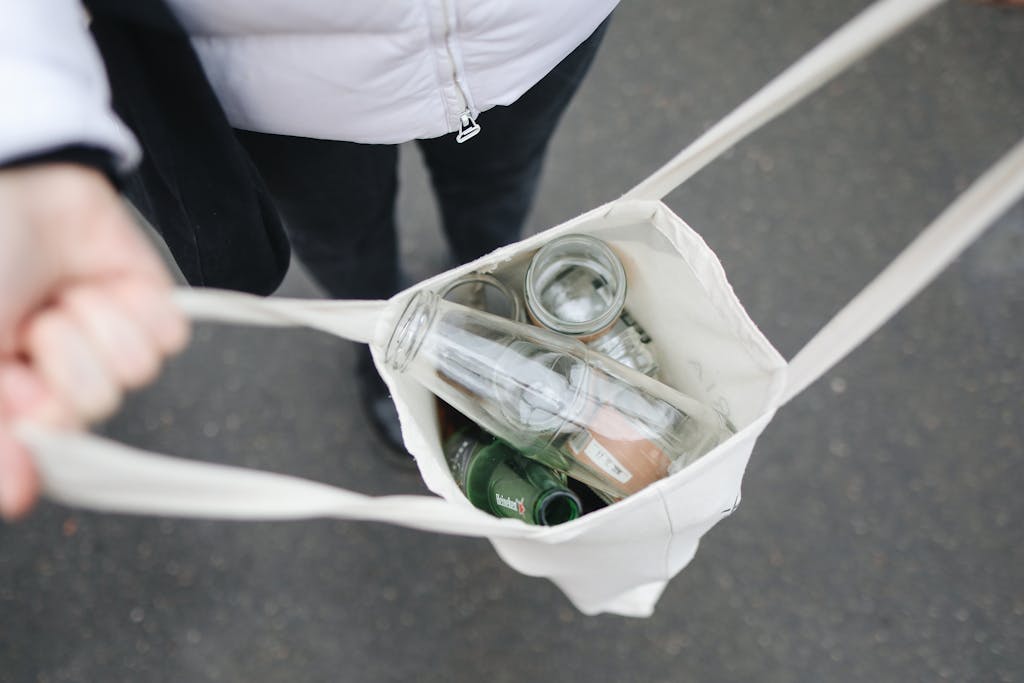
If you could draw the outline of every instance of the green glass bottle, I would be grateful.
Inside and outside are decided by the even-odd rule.
[[[494,438],[476,426],[469,426],[459,430],[446,441],[444,450],[448,463],[459,486],[473,505],[496,516],[519,519],[531,524],[554,525],[576,519],[580,513],[581,505],[578,496],[566,487],[564,477],[553,470],[523,456],[506,444]]]

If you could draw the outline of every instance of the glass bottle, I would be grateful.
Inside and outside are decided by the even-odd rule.
[[[580,515],[581,501],[565,484],[565,477],[535,461],[525,458],[510,447],[475,427],[464,427],[445,441],[444,452],[457,484],[474,506],[497,516],[519,519],[531,524],[554,525],[575,519]]]
[[[726,421],[717,411],[686,395],[588,349],[582,342],[541,328],[511,321],[441,299],[434,293],[424,291],[414,295],[393,326],[384,324],[385,362],[396,372],[410,375],[470,419],[529,458],[574,477],[613,500],[635,492],[700,457],[730,435]]]
[[[651,339],[624,309],[627,287],[625,270],[621,261],[606,243],[589,235],[573,234],[554,239],[534,254],[526,274],[524,296],[530,320],[549,329],[578,338],[592,348],[627,366],[653,377],[658,376],[658,363],[650,345]]]
[[[526,321],[521,297],[503,282],[489,274],[473,272],[454,280],[439,291],[439,296],[443,299],[505,318],[518,321]],[[457,431],[472,422],[439,398],[435,398],[439,428],[442,443],[444,443]]]

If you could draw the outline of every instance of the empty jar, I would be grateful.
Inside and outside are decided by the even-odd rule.
[[[658,363],[650,345],[650,339],[639,325],[624,310],[627,288],[626,274],[621,261],[606,243],[596,238],[580,234],[571,234],[551,241],[535,254],[526,273],[524,295],[528,315],[535,323],[560,333],[575,337],[597,351],[627,366],[653,377],[658,375]]]
[[[492,275],[481,273],[470,273],[453,281],[440,291],[440,298],[512,320],[521,321],[525,320],[521,299],[514,291]]]

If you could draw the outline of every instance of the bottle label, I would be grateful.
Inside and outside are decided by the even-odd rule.
[[[480,446],[480,442],[471,435],[456,435],[447,442],[445,450],[449,466],[460,489],[465,491],[468,468],[470,462]]]
[[[639,336],[640,340],[643,344],[649,344],[653,341],[646,332],[627,311],[623,310],[620,316],[620,318],[626,326],[634,328]]]
[[[574,451],[585,455],[595,465],[621,483],[626,483],[634,476],[611,452],[593,438],[589,432],[581,432],[573,437],[571,446]]]
[[[495,492],[495,503],[498,507],[503,508],[525,519],[526,513],[525,499],[521,497],[514,498]]]
[[[664,451],[641,430],[639,426],[617,411],[607,406],[601,406],[587,425],[587,429],[573,436],[567,443],[569,449],[576,458],[599,474],[607,475],[609,482],[618,482],[618,488],[627,494],[635,493],[650,484],[667,476],[671,461]]]

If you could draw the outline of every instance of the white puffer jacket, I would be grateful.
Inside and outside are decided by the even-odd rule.
[[[208,76],[233,126],[253,131],[371,143],[396,143],[474,129],[476,115],[488,108],[512,103],[591,34],[616,5],[618,0],[308,0],[168,0],[191,37]],[[67,144],[88,144],[113,150],[125,166],[137,159],[135,140],[109,109],[109,92],[98,55],[88,34],[83,11],[76,0],[29,0],[5,4],[0,30],[0,161]]]

